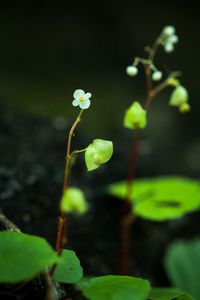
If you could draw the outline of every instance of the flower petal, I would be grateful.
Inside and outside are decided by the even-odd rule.
[[[75,90],[75,91],[73,95],[74,98],[76,99],[81,97],[85,95],[85,93],[82,89],[79,89]]]
[[[88,92],[85,94],[85,98],[89,99],[92,95],[90,95],[92,94]]]
[[[73,99],[72,105],[74,106],[78,106],[79,104],[79,100],[75,99],[74,101]]]
[[[79,105],[81,109],[85,109],[89,108],[91,101],[89,99],[85,99],[84,101],[79,103]]]

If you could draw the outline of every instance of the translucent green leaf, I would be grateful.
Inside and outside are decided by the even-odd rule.
[[[109,161],[113,153],[113,143],[110,141],[100,139],[96,139],[92,141],[94,142],[88,146],[85,152],[85,160],[88,171],[91,171],[99,167],[100,165]]]
[[[178,242],[171,245],[166,254],[165,259],[165,267],[168,275],[173,285],[177,287],[182,289],[197,299],[200,299],[200,286],[199,282],[200,274],[200,240],[196,240],[191,242]]]
[[[199,181],[176,176],[170,177],[161,177],[150,179],[135,180],[133,188],[131,197],[133,213],[143,218],[158,221],[162,221],[176,218],[180,217],[186,213],[194,211],[200,208],[200,183]],[[124,199],[126,192],[126,182],[118,182],[120,183],[113,184],[109,186],[109,193],[120,198]]]
[[[148,281],[143,279],[126,276],[119,276],[109,275],[107,276],[103,276],[90,279],[88,282],[84,282],[79,284],[80,287],[83,292],[84,296],[91,300],[146,300],[150,289],[150,285]]]
[[[88,206],[83,193],[80,189],[74,187],[70,187],[69,189],[68,187],[62,199],[61,200],[61,208],[62,208],[64,212],[71,213],[75,212],[76,213],[82,214],[86,212],[88,208]]]
[[[146,119],[146,112],[142,107],[139,102],[133,102],[133,103],[126,112],[125,115],[124,122],[124,126],[127,128],[134,129],[143,128],[145,127],[147,122]]]
[[[188,96],[189,98],[187,90],[181,85],[178,85],[174,90],[171,95],[169,103],[172,106],[179,106],[188,101]]]
[[[74,251],[68,250],[63,250],[62,257],[61,255],[62,260],[63,261],[59,262],[55,270],[53,277],[54,280],[64,283],[74,283],[80,280],[83,274],[82,269],[81,265],[80,267],[80,262],[76,255]]]
[[[194,298],[193,298],[188,295],[183,291],[177,288],[170,287],[168,288],[162,288],[158,287],[160,288],[153,288],[151,289],[149,294],[148,297],[149,300],[170,300],[174,299],[183,300],[194,300]]]
[[[0,283],[16,283],[25,280],[30,279],[39,273],[45,266],[50,265],[61,260],[56,254],[46,240],[42,238],[21,233],[13,232],[0,232]]]

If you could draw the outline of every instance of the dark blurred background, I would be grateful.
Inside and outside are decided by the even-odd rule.
[[[125,73],[125,67],[132,62],[135,56],[145,56],[144,47],[152,44],[165,25],[174,25],[180,40],[172,54],[165,54],[161,48],[157,57],[157,65],[165,70],[182,70],[182,83],[189,89],[191,104],[193,109],[190,115],[180,117],[176,111],[167,108],[167,104],[169,93],[163,93],[156,101],[162,109],[156,119],[157,108],[154,106],[155,111],[152,116],[156,123],[162,126],[162,132],[170,123],[179,128],[179,122],[187,123],[187,128],[191,126],[191,119],[195,126],[195,120],[198,109],[198,58],[200,47],[198,32],[199,32],[199,18],[198,9],[194,5],[173,0],[173,6],[170,2],[152,1],[118,1],[97,2],[83,1],[78,2],[66,1],[62,2],[58,1],[26,1],[1,7],[0,16],[0,91],[1,101],[27,112],[45,117],[63,116],[72,121],[77,110],[71,106],[73,91],[78,88],[82,88],[93,93],[93,104],[85,117],[84,124],[91,134],[109,135],[109,131],[121,126],[124,111],[133,100],[144,100],[145,89],[142,66],[139,76],[135,78],[129,78]],[[186,134],[184,138],[190,138]]]
[[[171,90],[165,91],[155,100],[149,115],[149,133],[156,142],[158,137],[160,146],[163,142],[167,147],[171,144],[183,142],[181,149],[186,155],[185,159],[191,161],[189,140],[194,139],[193,150],[200,149],[200,145],[198,141],[198,111],[199,107],[198,94],[198,66],[200,45],[198,33],[199,27],[199,19],[198,10],[194,5],[173,0],[173,5],[169,2],[150,1],[146,2],[141,1],[73,2],[68,1],[63,3],[54,1],[43,2],[25,1],[17,4],[1,6],[0,18],[0,101],[19,110],[46,118],[64,117],[71,123],[78,110],[71,105],[72,95],[75,89],[81,88],[92,93],[92,105],[85,115],[84,120],[84,129],[92,138],[97,136],[108,138],[116,136],[121,128],[125,110],[134,100],[143,101],[145,97],[145,85],[142,65],[139,74],[136,78],[129,78],[125,73],[126,66],[132,62],[135,56],[145,57],[144,47],[152,44],[165,25],[171,25],[175,27],[180,40],[172,54],[166,54],[161,48],[156,59],[157,66],[165,71],[182,70],[181,82],[189,91],[192,110],[190,114],[180,115],[176,109],[169,108],[167,104]]]
[[[91,175],[83,168],[82,158],[79,159],[80,165],[73,169],[71,181],[83,189],[91,203],[91,210],[85,221],[77,218],[73,223],[71,247],[77,251],[88,274],[119,273],[117,258],[119,254],[119,235],[113,233],[120,214],[121,202],[102,194],[106,184],[126,177],[133,131],[123,128],[123,119],[126,108],[135,100],[140,101],[145,100],[146,88],[142,65],[136,78],[129,78],[125,72],[126,66],[132,63],[135,56],[145,57],[144,47],[152,44],[165,25],[174,25],[180,40],[172,54],[165,54],[160,48],[154,62],[166,77],[171,70],[178,70],[182,71],[181,82],[189,91],[191,112],[183,115],[175,108],[169,107],[168,102],[172,89],[166,89],[153,102],[148,114],[148,125],[143,134],[140,145],[140,152],[137,168],[137,177],[177,174],[200,178],[199,97],[199,55],[200,51],[199,32],[199,10],[192,2],[174,1],[109,1],[83,2],[67,1],[24,1],[13,4],[5,3],[0,10],[0,120],[1,124],[0,141],[0,204],[3,212],[27,233],[38,234],[47,238],[53,244],[55,239],[59,197],[62,185],[67,131],[75,118],[79,110],[71,105],[74,89],[81,88],[92,93],[92,103],[90,108],[84,112],[82,123],[79,125],[74,142],[78,149],[83,148],[95,138],[113,139],[115,149],[113,158],[110,163]],[[162,256],[168,242],[172,239],[184,234],[189,238],[199,233],[195,223],[190,224],[192,217],[186,217],[181,223],[177,221],[161,224],[141,220],[136,228],[136,234],[141,240],[134,250],[139,256],[134,275],[151,277],[150,272],[157,269],[157,279],[151,280],[159,284],[161,263],[157,258]],[[152,247],[150,271],[142,263],[149,258],[149,249],[156,241],[161,243],[155,252]],[[188,229],[189,225],[193,229],[193,233]],[[91,239],[95,245],[90,245]]]

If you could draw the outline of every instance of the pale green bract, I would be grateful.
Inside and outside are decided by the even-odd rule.
[[[91,144],[86,148],[85,155],[85,160],[88,172],[98,168],[101,164],[105,163],[110,160],[111,157],[113,153],[113,143],[110,141],[99,139],[95,139],[92,144]]]
[[[161,177],[150,179],[135,180],[133,188],[131,197],[132,207],[133,213],[143,218],[157,221],[161,221],[178,218],[186,213],[194,211],[200,209],[200,183],[198,180],[194,180],[182,177],[174,176],[169,177]],[[119,182],[109,186],[109,193],[120,198],[124,199],[126,194],[127,185],[126,182]]]
[[[106,275],[108,276],[103,276],[90,279],[85,282],[84,281],[79,283],[78,284],[84,295],[88,298],[86,299],[95,300],[137,300],[146,300],[150,289],[150,285],[148,281],[140,278],[136,278],[128,276],[124,276]]]
[[[124,121],[124,125],[126,128],[135,129],[143,128],[145,127],[147,122],[146,119],[146,112],[142,107],[138,101],[134,102],[133,103],[126,112],[125,115]]]
[[[61,200],[61,208],[64,212],[69,213],[75,213],[82,214],[86,212],[88,208],[88,206],[83,193],[80,189],[73,187],[68,187],[62,199]]]
[[[187,90],[182,85],[178,85],[174,90],[171,95],[169,103],[171,106],[175,106],[179,107],[181,105],[185,103],[187,103],[189,97],[188,94]]]

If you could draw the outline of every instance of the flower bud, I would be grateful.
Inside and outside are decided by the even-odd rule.
[[[173,35],[171,36],[167,39],[167,43],[169,43],[176,44],[179,40],[178,36],[177,35]]]
[[[171,26],[166,26],[165,28],[164,26],[163,33],[165,36],[170,36],[174,34],[175,32],[175,27]]]
[[[154,81],[158,81],[162,79],[162,72],[160,71],[155,71],[154,73],[153,71],[152,78]]]
[[[138,73],[138,68],[134,66],[127,66],[126,71],[127,75],[132,76],[132,77],[137,75]]]
[[[165,51],[165,52],[169,53],[173,52],[174,48],[174,47],[172,43],[166,43],[164,47]]]
[[[190,109],[191,109],[189,104],[187,103],[183,103],[179,106],[179,110],[182,114],[183,113],[190,111]]]

